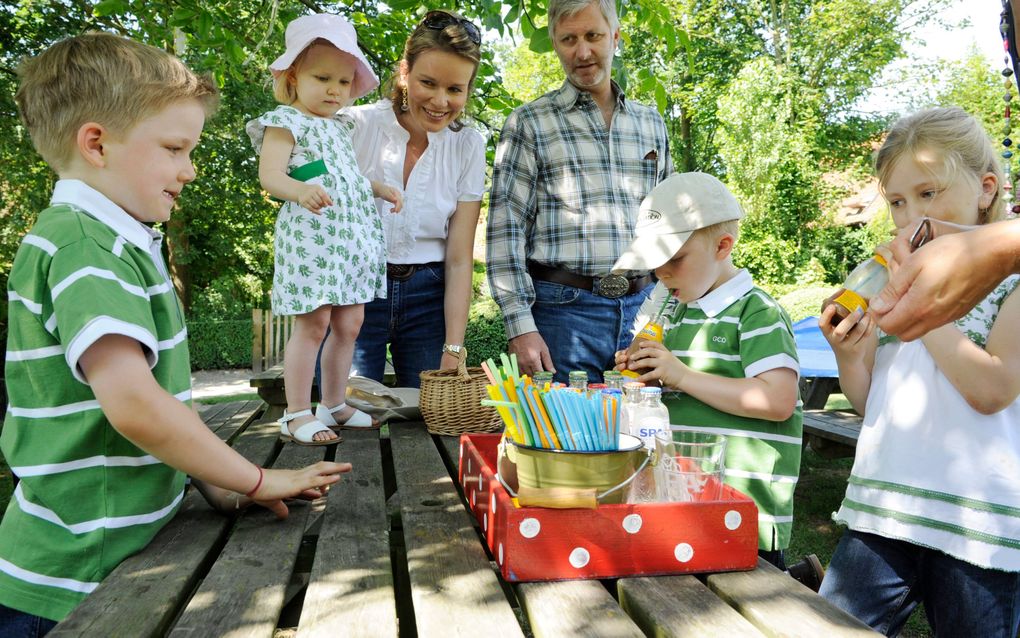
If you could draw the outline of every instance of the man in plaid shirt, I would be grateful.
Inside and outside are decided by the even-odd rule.
[[[654,282],[649,272],[610,273],[612,265],[632,241],[640,203],[653,187],[672,172],[665,124],[656,109],[627,100],[619,86],[610,79],[613,57],[621,35],[614,0],[549,0],[549,34],[568,79],[561,87],[514,111],[503,128],[494,166],[487,231],[487,272],[491,291],[503,313],[511,353],[516,353],[521,370],[530,373],[541,370],[555,371],[557,380],[564,381],[569,370],[586,370],[593,381],[612,366],[614,352],[628,345],[635,315]]]

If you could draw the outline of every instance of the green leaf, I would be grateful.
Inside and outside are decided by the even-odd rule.
[[[536,29],[531,36],[529,43],[529,49],[534,52],[539,53],[544,53],[551,52],[553,49],[552,43],[549,37],[547,28],[543,27],[542,28]]]
[[[387,3],[393,9],[402,11],[411,9],[417,7],[420,3],[416,0],[392,0]]]
[[[236,64],[239,64],[243,62],[245,58],[245,54],[244,50],[236,40],[228,40],[225,45],[226,51],[231,60]]]
[[[115,15],[126,12],[128,10],[129,4],[126,0],[102,0],[101,2],[97,3],[93,9],[93,15],[101,17],[104,16]]]
[[[668,106],[667,94],[664,85],[656,81],[654,90],[655,94],[655,98],[658,110],[661,114],[665,114]]]

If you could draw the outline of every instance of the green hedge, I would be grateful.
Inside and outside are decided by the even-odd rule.
[[[194,320],[187,321],[192,370],[251,367],[252,329],[252,320]],[[502,316],[496,303],[489,297],[483,297],[472,303],[464,341],[469,353],[468,365],[476,366],[488,358],[497,358],[500,353],[506,352],[507,344]]]
[[[469,311],[468,323],[465,334],[465,343],[468,353],[468,366],[478,366],[483,361],[492,358],[498,361],[499,354],[507,351],[507,340],[502,315],[495,301],[490,297],[481,297],[474,302]]]
[[[246,368],[251,366],[253,330],[251,318],[239,320],[191,320],[187,322],[188,329],[191,364],[193,370],[232,368]]]

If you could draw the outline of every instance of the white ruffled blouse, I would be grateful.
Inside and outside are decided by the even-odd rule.
[[[417,264],[444,260],[449,221],[459,202],[481,201],[484,190],[486,165],[485,156],[485,137],[475,129],[465,127],[455,132],[448,129],[428,134],[429,145],[410,173],[404,193],[403,209],[397,214],[389,213],[392,205],[381,199],[374,200],[383,220],[389,263]],[[352,107],[344,111],[355,121],[353,143],[359,167],[366,177],[400,188],[403,184],[403,167],[409,134],[399,123],[388,99],[371,104]]]

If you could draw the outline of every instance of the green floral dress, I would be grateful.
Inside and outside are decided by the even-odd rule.
[[[272,306],[275,315],[294,315],[308,313],[323,305],[348,305],[365,303],[386,296],[386,255],[382,224],[375,205],[369,180],[359,171],[351,142],[352,122],[344,117],[324,118],[309,116],[290,106],[281,106],[249,122],[245,128],[256,150],[260,154],[266,126],[284,128],[292,133],[295,144],[288,166],[288,170],[322,161],[326,172],[304,181],[321,184],[335,203],[315,214],[295,202],[285,202],[280,209],[275,226],[274,251],[275,255]]]

